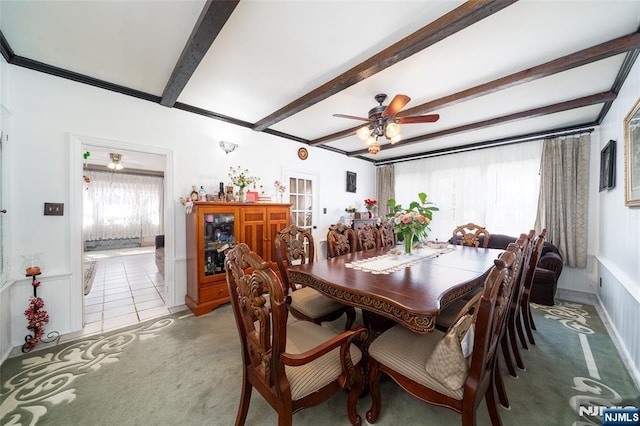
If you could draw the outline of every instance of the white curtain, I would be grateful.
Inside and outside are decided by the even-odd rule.
[[[478,150],[395,164],[395,189],[396,201],[406,207],[413,201],[418,201],[418,192],[427,192],[428,200],[432,202],[441,210],[434,212],[429,239],[448,240],[456,226],[472,222],[485,227],[491,233],[511,235],[516,237],[534,227],[536,216],[540,177],[539,171],[542,148],[542,141],[534,141],[499,147]]]
[[[161,211],[163,203],[163,177],[149,176],[119,172],[109,172],[85,170],[85,175],[89,177],[90,181],[85,188],[83,202],[83,237],[85,241],[140,237],[141,241],[148,240],[161,233],[162,228],[161,219]]]

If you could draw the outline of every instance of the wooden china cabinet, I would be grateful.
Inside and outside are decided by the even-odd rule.
[[[264,259],[273,261],[275,266],[275,251],[272,243],[277,233],[289,225],[291,204],[206,202],[195,202],[191,213],[186,215],[187,290],[185,301],[187,305],[197,316],[206,313],[230,300],[226,282],[225,253],[237,243],[243,242]]]

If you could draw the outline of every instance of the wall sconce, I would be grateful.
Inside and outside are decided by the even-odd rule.
[[[123,169],[123,166],[121,162],[122,159],[122,155],[118,153],[111,153],[109,154],[111,161],[107,166],[110,169],[115,170],[119,170]]]
[[[238,146],[237,144],[230,142],[221,141],[220,140],[219,145],[223,151],[227,154],[235,150]]]

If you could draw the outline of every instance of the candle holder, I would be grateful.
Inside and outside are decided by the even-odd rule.
[[[49,343],[59,341],[60,335],[57,331],[50,331],[44,338],[44,327],[49,321],[49,315],[44,308],[44,302],[42,298],[37,296],[37,289],[41,283],[36,277],[41,275],[40,268],[32,264],[27,270],[26,277],[32,277],[33,297],[29,301],[29,305],[24,313],[28,321],[27,329],[32,333],[25,336],[25,342],[22,346],[22,352],[26,353],[32,350],[39,342]]]

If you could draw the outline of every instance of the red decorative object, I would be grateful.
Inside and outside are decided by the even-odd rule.
[[[49,333],[46,340],[43,338],[45,325],[49,322],[49,315],[44,308],[44,302],[42,298],[37,296],[37,289],[41,283],[35,277],[41,274],[38,267],[38,272],[26,275],[32,277],[32,284],[34,292],[34,296],[29,300],[29,304],[27,308],[24,312],[28,322],[27,328],[32,334],[25,336],[25,342],[22,347],[22,353],[28,352],[36,346],[38,342],[42,341],[46,343],[59,339],[59,333],[55,331]]]
[[[366,209],[368,210],[368,218],[372,218],[373,217],[373,213],[372,210],[374,210],[377,206],[377,200],[369,199],[365,199],[364,201]]]

